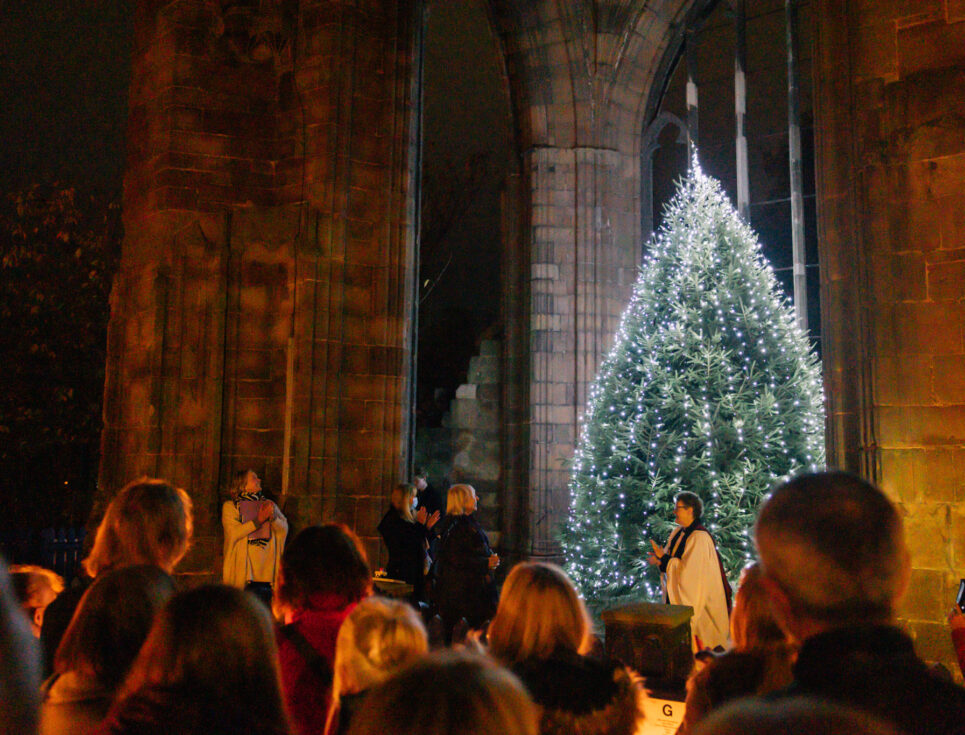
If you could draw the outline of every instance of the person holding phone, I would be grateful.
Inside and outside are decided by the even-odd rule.
[[[961,578],[956,603],[949,612],[948,617],[952,640],[956,653],[960,669],[965,676],[965,580]]]
[[[222,522],[224,533],[224,549],[223,582],[227,585],[248,590],[261,599],[270,609],[273,590],[276,585],[280,558],[288,531],[287,520],[277,505],[263,494],[260,477],[252,470],[244,469],[236,473],[229,489],[229,499],[222,505]]]

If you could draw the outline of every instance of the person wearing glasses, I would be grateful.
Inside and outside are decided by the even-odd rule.
[[[731,604],[731,591],[714,540],[701,522],[703,503],[697,494],[685,491],[678,494],[675,500],[674,514],[677,525],[664,547],[651,540],[653,551],[647,558],[650,565],[659,565],[664,592],[664,603],[690,606],[695,610],[691,625],[693,651],[729,647],[729,615]]]

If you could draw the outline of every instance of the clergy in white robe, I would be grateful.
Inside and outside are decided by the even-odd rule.
[[[693,650],[729,646],[729,587],[712,537],[700,523],[701,503],[699,497],[691,493],[682,493],[676,498],[675,515],[678,524],[663,548],[653,541],[654,553],[650,555],[650,563],[660,565],[665,602],[693,607],[694,613],[691,623]]]

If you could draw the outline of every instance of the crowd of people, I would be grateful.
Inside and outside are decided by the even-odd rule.
[[[494,575],[501,562],[475,516],[477,497],[471,485],[454,485],[447,493],[446,508],[419,506],[426,480],[392,489],[390,509],[379,526],[390,555],[388,570],[412,587],[407,601],[375,595],[372,572],[361,542],[342,524],[311,525],[290,537],[281,507],[263,494],[258,476],[247,469],[234,478],[222,510],[225,556],[223,583],[183,588],[172,575],[192,540],[192,506],[188,494],[162,480],[141,479],[123,488],[109,504],[77,585],[69,587],[46,569],[0,566],[0,733],[56,735],[178,733],[228,735],[384,735],[388,733],[498,735],[632,735],[646,727],[647,685],[626,663],[607,659],[583,601],[563,568],[526,560],[513,565],[499,590]],[[760,510],[753,534],[760,560],[744,569],[733,600],[709,531],[701,525],[702,499],[688,492],[678,496],[674,510],[678,526],[665,544],[654,543],[650,563],[661,568],[668,602],[693,606],[695,665],[687,685],[682,735],[833,733],[889,735],[965,733],[965,690],[919,659],[908,636],[896,625],[896,609],[910,579],[910,558],[899,513],[883,493],[862,479],[840,472],[801,474],[776,488]],[[965,645],[965,619],[959,612],[949,617],[959,652]],[[434,620],[442,629],[438,642],[428,633]]]

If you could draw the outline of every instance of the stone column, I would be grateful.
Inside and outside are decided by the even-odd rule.
[[[413,251],[409,161],[414,135],[409,107],[415,2],[302,2],[292,6],[298,17],[260,18],[281,6],[184,0],[138,4],[130,106],[129,151],[124,203],[125,239],[120,269],[112,297],[100,480],[104,500],[137,474],[161,475],[185,487],[194,497],[198,515],[195,566],[214,569],[220,544],[219,495],[234,470],[250,466],[263,475],[267,489],[280,492],[283,474],[290,478],[286,510],[295,527],[329,518],[344,521],[373,543],[385,490],[401,476],[406,450],[407,306]]]
[[[954,663],[944,616],[965,573],[965,479],[960,472],[965,455],[965,313],[961,299],[965,286],[965,119],[965,10],[952,3],[888,4],[847,4],[822,0],[816,4],[815,81],[819,214],[827,388],[829,397],[829,463],[862,472],[880,483],[901,506],[912,553],[913,575],[902,615],[924,658]]]
[[[639,256],[639,246],[628,239],[622,218],[622,185],[632,161],[613,150],[581,147],[575,148],[537,148],[530,152],[525,167],[532,191],[531,256],[529,279],[530,320],[529,445],[529,553],[534,556],[558,555],[557,531],[568,510],[569,463],[573,456],[579,423],[586,406],[588,389],[603,356],[610,346],[618,321],[627,303]]]

